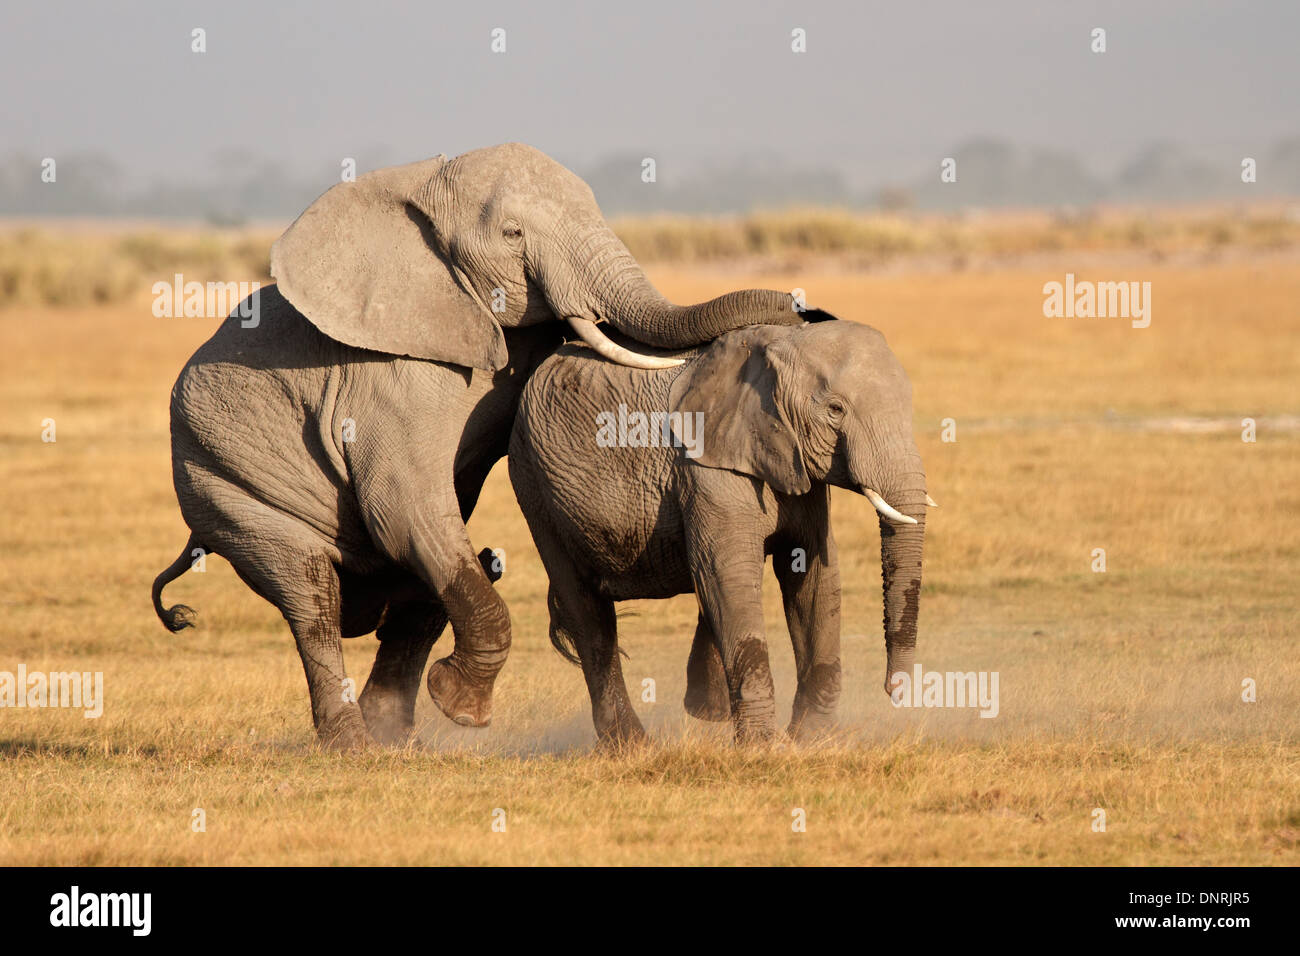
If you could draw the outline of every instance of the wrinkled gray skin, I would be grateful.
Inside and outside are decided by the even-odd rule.
[[[737,740],[762,740],[774,735],[775,708],[760,596],[765,555],[772,554],[795,654],[798,684],[790,730],[796,736],[832,722],[840,692],[840,582],[835,543],[829,522],[829,485],[877,491],[916,525],[880,516],[887,676],[910,669],[916,634],[926,507],[925,475],[912,435],[911,389],[906,375],[878,330],[835,320],[796,328],[758,327],[725,334],[679,370],[639,371],[612,365],[582,346],[566,345],[541,365],[525,388],[508,451],[511,480],[550,578],[551,638],[562,654],[574,648],[588,684],[598,736],[623,741],[645,735],[628,699],[619,661],[614,601],[695,592],[701,609],[688,665],[687,711],[704,720],[733,718]],[[623,403],[632,411],[703,412],[702,454],[691,459],[681,447],[600,447],[596,416]],[[806,571],[794,571],[793,549],[806,553]]]
[[[160,590],[189,567],[191,551],[198,546],[225,557],[249,586],[279,608],[290,624],[306,671],[315,725],[322,742],[341,747],[405,740],[412,727],[415,697],[429,650],[449,618],[455,637],[454,652],[431,666],[426,684],[435,703],[456,722],[480,727],[490,720],[492,687],[510,645],[509,614],[470,545],[465,526],[490,466],[504,454],[520,389],[534,367],[560,340],[560,319],[604,320],[641,343],[681,349],[740,326],[800,321],[788,294],[755,290],[733,293],[698,306],[677,307],[660,297],[602,218],[589,188],[569,171],[530,147],[513,144],[376,171],[330,189],[300,216],[271,249],[277,286],[261,291],[259,324],[246,329],[234,313],[185,366],[172,391],[173,481],[191,536],[178,559],[153,584],[154,609],[172,631],[189,625],[194,612],[183,606],[163,608]],[[341,639],[377,629],[380,645],[373,671],[358,703],[345,690]]]

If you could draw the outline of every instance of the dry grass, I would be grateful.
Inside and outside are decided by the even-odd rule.
[[[1288,249],[1300,243],[1300,220],[1288,206],[1275,204],[1247,210],[1218,208],[1141,210],[1129,208],[981,213],[967,216],[909,213],[870,213],[818,208],[777,210],[713,219],[685,216],[657,216],[616,220],[614,228],[641,261],[692,262],[770,257],[801,260],[830,256],[848,259],[848,264],[869,267],[893,260],[924,256],[961,257],[972,255],[1010,256],[1059,252],[1140,252],[1157,255],[1241,248],[1254,251]]]
[[[1288,252],[1300,245],[1300,216],[1293,205],[1273,203],[1249,207],[1135,209],[1127,207],[1061,211],[1000,212],[963,216],[911,213],[875,213],[819,208],[772,210],[731,217],[649,216],[615,220],[614,227],[639,261],[685,264],[776,262],[806,267],[833,262],[853,272],[939,260],[942,268],[1070,251],[1083,255],[1140,253],[1156,259],[1185,254],[1251,254]],[[170,281],[176,272],[199,282],[268,280],[268,248],[280,230],[267,226],[233,229],[82,223],[55,226],[0,222],[0,307],[49,305],[67,307],[140,301],[155,281]]]
[[[1285,418],[1299,414],[1300,266],[1292,262],[1164,268],[1083,277],[1152,281],[1152,327],[1133,331],[1124,321],[1043,319],[1041,285],[1074,267],[1067,254],[1049,269],[935,277],[877,277],[813,271],[755,276],[655,268],[651,276],[670,298],[694,301],[740,285],[804,286],[812,303],[883,328],[914,380],[918,435],[939,510],[932,515],[919,657],[928,669],[1000,671],[1001,714],[987,721],[969,711],[895,711],[879,689],[883,666],[876,520],[863,499],[837,492],[834,511],[844,571],[845,695],[842,731],[818,745],[758,753],[732,750],[724,727],[695,724],[681,713],[684,667],[695,615],[692,598],[632,604],[622,622],[629,685],[654,677],[658,702],[637,705],[657,742],[631,754],[596,754],[581,674],[556,656],[545,638],[544,575],[502,470],[494,471],[470,529],[476,544],[506,548],[507,572],[499,586],[514,615],[515,646],[498,688],[495,726],[482,733],[453,728],[422,698],[420,744],[405,751],[334,757],[315,750],[301,670],[284,622],[219,560],[171,585],[167,597],[199,608],[200,629],[170,636],[149,608],[148,585],[185,539],[170,485],[166,409],[171,379],[214,321],[152,318],[147,307],[15,308],[0,316],[0,481],[7,498],[0,538],[0,669],[103,670],[108,704],[99,721],[63,711],[0,710],[0,863],[936,863],[1231,864],[1300,863],[1300,663],[1296,582],[1300,577],[1300,437]],[[788,714],[793,663],[772,580],[765,594],[779,705]],[[1207,433],[1129,426],[1181,414],[1230,423]],[[373,637],[347,643],[350,672],[363,683],[374,653]],[[1234,423],[1259,419],[1259,442],[1243,444]],[[57,419],[58,443],[40,442],[41,419]],[[1108,572],[1090,573],[1092,548],[1107,549]],[[957,443],[939,441],[939,421],[956,419]],[[1258,681],[1258,703],[1240,702],[1244,677]],[[791,833],[792,808],[808,811],[807,833]],[[189,831],[194,807],[207,811],[207,833]],[[1090,831],[1094,807],[1107,810],[1106,833]],[[490,831],[496,807],[507,811],[507,833]]]
[[[22,226],[0,231],[0,307],[28,307],[42,305],[72,307],[133,302],[146,297],[155,281],[171,282],[175,272],[197,282],[268,280],[269,247],[276,235],[275,231],[205,230],[160,227],[119,231],[81,227],[56,229]]]

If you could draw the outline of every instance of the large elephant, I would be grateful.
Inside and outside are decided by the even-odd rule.
[[[821,321],[796,328],[765,326],[730,332],[701,350],[682,368],[649,372],[612,365],[580,345],[565,346],[541,365],[524,389],[509,449],[510,477],[550,579],[551,640],[566,657],[580,661],[589,690],[597,733],[603,739],[624,740],[645,734],[627,696],[620,666],[614,601],[696,593],[700,610],[688,667],[687,710],[701,719],[733,719],[738,740],[765,739],[774,734],[775,707],[760,598],[765,555],[772,554],[795,655],[798,684],[790,727],[795,735],[831,722],[840,692],[840,584],[835,542],[829,522],[829,484],[868,496],[879,513],[888,693],[893,674],[910,671],[916,638],[927,496],[923,467],[912,434],[911,388],[904,371],[877,330],[844,321]]]
[[[594,324],[601,319],[646,346],[687,347],[745,325],[800,322],[790,294],[758,290],[736,292],[690,308],[672,305],[659,294],[603,219],[590,189],[575,175],[533,148],[514,143],[377,171],[330,188],[272,246],[271,271],[277,282],[231,316],[185,365],[171,393],[174,486],[192,536],[179,557],[153,584],[154,609],[172,631],[190,624],[191,609],[161,606],[161,588],[188,568],[194,548],[223,555],[252,589],[281,609],[295,636],[309,685],[315,726],[323,742],[342,747],[404,739],[412,726],[416,692],[429,650],[448,618],[455,634],[454,651],[431,667],[426,684],[438,708],[458,723],[480,727],[490,720],[492,687],[510,646],[509,615],[470,546],[465,525],[489,468],[504,454],[520,389],[536,363],[560,342],[563,318],[595,349],[615,361],[657,368],[677,363],[617,346]],[[379,629],[376,665],[358,702],[346,683],[340,640]]]

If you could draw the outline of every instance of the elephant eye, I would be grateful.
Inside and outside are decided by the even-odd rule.
[[[503,231],[503,235],[508,238],[521,238],[523,234],[522,228],[517,225],[512,224],[504,227]]]
[[[842,402],[837,399],[830,399],[827,404],[829,411],[833,414],[838,416],[844,414],[845,408]]]

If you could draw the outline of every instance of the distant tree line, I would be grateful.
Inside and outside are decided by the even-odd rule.
[[[1091,171],[1066,149],[1030,149],[991,139],[970,140],[946,152],[955,162],[955,182],[941,182],[939,156],[932,169],[907,180],[854,188],[845,170],[826,163],[791,161],[775,157],[747,158],[686,170],[658,163],[652,183],[644,180],[643,156],[629,153],[610,156],[595,165],[576,169],[590,183],[607,215],[674,213],[726,214],[794,206],[830,206],[891,211],[1005,207],[1084,206],[1100,202],[1176,202],[1300,196],[1300,136],[1271,144],[1254,157],[1256,183],[1242,183],[1242,156],[1226,154],[1208,159],[1169,142],[1149,145],[1106,177]],[[118,162],[97,152],[56,156],[52,183],[40,156],[11,154],[0,159],[0,215],[14,217],[138,218],[200,220],[219,225],[238,225],[255,220],[283,220],[296,214],[339,178],[339,168],[326,165],[298,175],[273,161],[242,154],[214,158],[213,172],[134,184]]]

